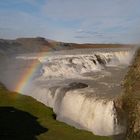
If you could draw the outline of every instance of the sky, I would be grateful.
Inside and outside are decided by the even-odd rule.
[[[21,37],[43,37],[54,40],[67,42],[86,43],[140,43],[140,0],[0,0],[0,38],[9,39],[13,39]]]

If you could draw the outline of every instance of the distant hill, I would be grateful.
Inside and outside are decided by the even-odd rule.
[[[124,45],[118,44],[83,44],[69,43],[59,42],[47,39],[41,37],[37,37],[35,38],[20,38],[13,40],[8,40],[0,39],[0,54],[12,54],[21,53],[36,52],[51,51],[66,50],[78,48],[110,48],[123,47],[134,46],[132,45],[127,45],[129,44]]]

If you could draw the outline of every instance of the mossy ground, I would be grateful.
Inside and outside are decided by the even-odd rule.
[[[37,136],[36,135],[36,139],[41,140],[109,140],[113,139],[110,137],[106,137],[96,136],[89,132],[81,130],[79,130],[75,128],[65,124],[66,123],[59,122],[54,119],[54,115],[52,109],[49,108],[37,101],[31,97],[26,96],[16,93],[8,91],[5,87],[1,85],[0,88],[0,108],[3,107],[13,107],[16,109],[29,113],[37,118],[37,122],[43,127],[47,129],[48,131]],[[11,140],[10,138],[9,140]],[[19,138],[18,140],[20,140]]]

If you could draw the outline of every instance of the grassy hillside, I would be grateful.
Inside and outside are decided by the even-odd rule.
[[[63,123],[59,122],[55,120],[55,116],[53,113],[52,109],[49,108],[38,102],[32,98],[27,96],[21,95],[17,93],[11,92],[8,91],[4,86],[0,85],[0,139],[5,140],[29,140],[37,140],[35,139],[42,140],[110,140],[112,139],[108,137],[104,137],[96,136],[89,132],[81,130],[76,129]]]
[[[118,102],[121,102],[121,108],[124,113],[126,118],[127,118],[127,123],[126,121],[127,126],[127,130],[126,134],[127,140],[140,140],[140,50],[138,50],[137,55],[134,61],[132,66],[131,66],[129,71],[126,76],[124,80],[123,89],[124,87],[124,92],[122,96],[119,100]]]

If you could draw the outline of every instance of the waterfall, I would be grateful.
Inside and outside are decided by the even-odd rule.
[[[88,88],[82,89],[74,89],[76,90],[70,89],[65,87],[65,88],[60,87],[53,90],[51,89],[44,88],[44,89],[36,87],[33,87],[34,90],[31,92],[30,96],[34,97],[35,98],[39,101],[52,108],[54,112],[57,116],[57,120],[61,121],[74,126],[77,128],[84,129],[92,132],[97,135],[107,136],[110,135],[116,135],[121,133],[125,131],[125,127],[120,125],[119,125],[113,99],[109,99],[100,97],[94,95],[94,91],[92,89],[92,93],[90,92]]]
[[[25,62],[29,62],[33,59],[37,59],[41,65],[40,65],[36,71],[35,77],[31,80],[28,86],[22,93],[23,94],[31,96],[39,101],[52,108],[57,117],[56,119],[76,127],[77,128],[84,129],[92,132],[97,135],[101,135],[105,136],[112,135],[116,135],[125,132],[125,127],[120,125],[118,121],[117,116],[116,110],[114,105],[114,101],[115,97],[119,94],[121,89],[120,82],[123,78],[126,72],[127,68],[130,64],[135,52],[130,49],[120,49],[115,50],[111,49],[106,51],[107,50],[100,50],[92,49],[92,51],[84,49],[86,50],[75,50],[77,51],[71,50],[70,52],[66,51],[61,51],[47,55],[39,56],[35,54],[26,54],[18,55],[15,60],[19,61],[20,60],[24,61],[24,67],[28,68]],[[1,77],[5,78],[12,71],[14,66],[12,64],[12,68],[10,72],[10,66],[8,71],[4,71]],[[23,70],[22,62],[20,61],[20,65],[15,65],[17,71]],[[8,81],[12,86],[14,78],[14,76]],[[20,78],[20,72],[19,75]]]
[[[114,66],[124,66],[129,65],[129,64],[131,61],[134,54],[134,51],[130,51],[126,50],[128,51],[107,52],[94,52],[90,54],[85,54],[67,55],[61,55],[59,54],[58,56],[56,55],[49,57],[43,57],[39,58],[39,61],[44,64],[43,65],[42,71],[44,72],[42,76],[46,78],[86,78],[82,76],[83,74],[91,72],[100,71],[105,67]]]

